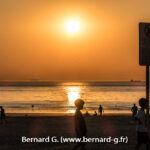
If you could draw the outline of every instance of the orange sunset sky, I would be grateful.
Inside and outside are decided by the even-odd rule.
[[[145,80],[145,67],[139,66],[138,22],[150,22],[150,0],[0,0],[0,80],[29,80],[33,79],[46,80],[63,80],[67,81],[98,80],[102,81],[129,80]],[[80,28],[77,32],[71,33],[67,31],[67,23],[71,20],[76,20],[79,24]]]

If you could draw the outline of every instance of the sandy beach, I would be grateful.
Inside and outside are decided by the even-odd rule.
[[[74,147],[75,143],[64,143],[66,144],[58,143],[51,143],[53,142],[45,143],[22,143],[22,136],[30,138],[36,137],[41,138],[45,138],[49,136],[51,137],[55,136],[59,139],[61,136],[69,138],[70,137],[75,137],[74,124],[74,116],[50,116],[46,117],[42,116],[38,117],[33,116],[29,117],[29,116],[12,117],[8,116],[7,118],[8,124],[0,124],[0,149],[3,150],[30,150],[70,150]],[[117,144],[111,143],[86,143],[86,150],[96,150],[100,149],[105,150],[133,150],[135,146],[136,140],[136,129],[135,131],[136,124],[129,115],[105,115],[101,118],[97,117],[85,117],[86,122],[88,131],[87,136],[91,138],[102,137],[115,137],[128,136],[128,143],[121,143]]]

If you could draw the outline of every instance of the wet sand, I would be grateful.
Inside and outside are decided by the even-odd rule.
[[[60,144],[62,143],[51,143],[53,142],[45,143],[23,143],[21,142],[22,136],[29,137],[37,137],[42,138],[57,136],[58,140],[61,136],[66,137],[75,137],[74,124],[74,117],[72,116],[50,116],[46,117],[42,116],[38,117],[39,116],[22,116],[12,117],[8,116],[7,119],[8,123],[6,124],[0,124],[0,150],[56,150],[70,150],[74,147],[75,143]],[[92,138],[93,137],[110,137],[108,136],[114,137],[127,136],[129,140],[127,144],[123,143],[118,144],[110,143],[90,143],[86,144],[86,149],[89,150],[134,150],[134,149],[136,142],[136,124],[131,118],[129,115],[106,115],[101,118],[97,117],[85,117],[86,122],[88,131],[87,136],[88,137]]]

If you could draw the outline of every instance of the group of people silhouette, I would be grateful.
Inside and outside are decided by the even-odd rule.
[[[95,110],[93,116],[98,116],[98,114],[99,113],[100,118],[103,114],[104,110],[101,104],[98,109],[98,112],[97,114],[97,110],[96,112]],[[88,111],[86,111],[85,116],[91,116]]]
[[[137,108],[136,104],[133,104],[133,107],[131,108],[132,116],[132,117],[135,121],[135,115],[136,115],[138,111],[138,106]],[[100,118],[103,114],[104,110],[105,109],[101,106],[103,105],[99,105],[98,112],[97,114],[97,110],[96,112],[95,110],[93,116],[98,116],[98,113],[99,113]],[[87,111],[86,110],[85,116],[90,116],[89,112]]]
[[[138,106],[137,108],[136,104],[133,104],[133,107],[131,108],[132,116],[133,119],[138,121],[138,124],[136,129],[137,133],[137,144],[135,150],[139,150],[142,144],[146,144],[148,146],[149,141],[148,132],[148,123],[146,119],[145,109],[147,108],[147,100],[144,98],[140,98],[139,100],[139,104],[140,108],[138,111]],[[74,103],[76,107],[75,116],[75,129],[77,138],[82,138],[87,135],[87,130],[86,123],[81,111],[79,110],[82,110],[84,105],[84,101],[81,99],[76,99]],[[5,111],[3,107],[4,106],[0,106],[1,122],[1,124],[6,123],[6,118]],[[85,149],[85,143],[81,142],[82,143],[77,143],[73,149],[74,150],[80,148],[83,150]],[[103,114],[104,110],[102,106],[103,105],[99,105],[98,111],[100,118]],[[94,115],[92,116],[98,116],[97,111],[94,111]],[[87,110],[85,116],[90,116],[90,115]],[[34,106],[31,107],[34,108]]]
[[[140,98],[139,100],[139,104],[140,108],[138,111],[138,107],[134,104],[132,108],[131,109],[132,113],[132,117],[136,120],[138,121],[137,128],[136,127],[137,135],[137,144],[135,148],[135,150],[140,150],[141,145],[146,144],[147,148],[148,146],[148,142],[149,144],[150,140],[148,136],[148,122],[146,121],[146,117],[145,110],[147,106],[147,100],[144,98]],[[81,99],[77,99],[74,104],[75,104],[76,108],[75,115],[75,129],[77,138],[82,138],[87,135],[87,130],[86,123],[81,111],[79,110],[82,110],[84,105],[84,101]],[[74,150],[78,149],[79,147],[82,150],[86,149],[85,148],[85,143],[81,142],[82,143],[77,143],[73,149]],[[102,116],[102,112],[104,111],[102,106],[100,105],[98,110],[100,114],[100,116]],[[97,115],[97,112],[95,111],[94,115]],[[86,113],[88,113],[87,111]]]

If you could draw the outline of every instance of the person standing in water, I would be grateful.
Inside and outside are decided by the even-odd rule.
[[[104,111],[103,107],[100,105],[98,109],[99,113],[100,113],[100,117],[101,117]]]
[[[85,121],[83,116],[80,110],[84,109],[83,108],[84,102],[82,99],[77,99],[76,101],[75,99],[75,103],[74,101],[76,107],[75,116],[75,129],[77,138],[81,138],[82,139],[85,135],[86,137],[87,130]],[[81,148],[81,150],[85,150],[85,143],[77,143],[73,149],[74,150],[79,149],[77,148]]]

